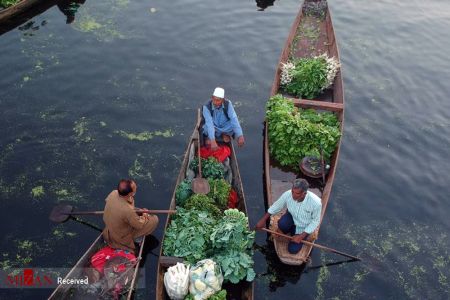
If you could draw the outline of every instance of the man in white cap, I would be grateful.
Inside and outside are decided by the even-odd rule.
[[[242,129],[231,101],[225,98],[225,92],[223,88],[217,87],[214,91],[211,98],[207,103],[203,105],[202,112],[204,120],[203,133],[206,137],[205,140],[205,144],[211,147],[212,150],[218,150],[217,140],[222,140],[225,142],[230,142],[232,137],[237,138],[237,142],[239,147],[243,146],[245,142]]]

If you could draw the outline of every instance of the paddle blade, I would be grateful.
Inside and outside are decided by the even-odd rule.
[[[209,193],[210,191],[209,181],[203,178],[194,178],[192,182],[192,191],[196,194],[203,194],[205,195]]]
[[[53,222],[58,223],[62,223],[68,220],[73,209],[72,205],[67,205],[61,204],[54,207],[49,216],[49,219]]]

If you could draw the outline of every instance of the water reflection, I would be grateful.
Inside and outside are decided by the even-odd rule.
[[[280,261],[276,252],[273,242],[267,241],[266,245],[262,246],[255,244],[254,249],[264,255],[267,265],[267,272],[258,275],[263,278],[262,279],[268,283],[270,292],[274,292],[279,288],[284,286],[288,283],[296,284],[299,280],[304,271],[307,264],[304,264],[300,266],[292,266],[284,264]]]
[[[65,0],[58,2],[57,6],[60,11],[66,16],[66,24],[71,24],[75,19],[75,15],[82,4],[84,4],[86,0]]]
[[[258,11],[264,11],[267,7],[275,5],[274,4],[275,0],[256,0],[257,5],[258,9]]]

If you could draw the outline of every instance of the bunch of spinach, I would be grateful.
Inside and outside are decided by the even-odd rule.
[[[225,211],[223,216],[218,222],[212,231],[210,238],[214,254],[215,252],[214,260],[220,264],[225,280],[236,283],[245,278],[248,281],[253,281],[255,274],[253,268],[252,249],[255,233],[249,230],[248,225],[248,219],[245,214],[235,209],[229,209]]]
[[[231,185],[223,179],[208,179],[209,184],[210,188],[210,192],[208,193],[208,197],[214,200],[217,206],[218,205],[220,209],[225,209],[227,208],[229,196],[231,188]]]
[[[209,179],[209,178],[216,179],[220,179],[224,178],[225,174],[225,170],[223,164],[219,162],[216,158],[212,157],[207,158],[209,159],[203,159],[203,157],[201,161],[202,167],[202,176]],[[191,161],[190,166],[189,166],[192,171],[193,169],[197,175],[198,173],[198,158],[196,157]]]
[[[323,112],[319,113],[311,109],[307,110],[296,108],[290,100],[285,98],[280,95],[277,95],[270,98],[267,104],[266,116],[268,124],[269,147],[271,155],[282,165],[297,168],[301,159],[306,156],[313,156],[320,157],[320,148],[323,148],[324,159],[329,159],[334,151],[340,137],[339,122],[337,118],[333,113],[327,112]]]
[[[185,179],[177,186],[175,194],[176,204],[178,206],[184,206],[184,205],[186,201],[193,193],[192,188],[191,190],[192,181],[188,179]]]
[[[206,195],[198,194],[194,194],[187,200],[184,207],[187,209],[192,210],[205,211],[209,213],[214,217],[218,217],[222,214],[221,213],[220,209],[215,205],[214,201],[207,196]]]
[[[164,255],[184,258],[187,262],[194,263],[202,259],[209,257],[211,248],[210,236],[217,221],[211,214],[205,211],[192,210],[188,210],[178,207],[177,212],[174,216],[166,232],[163,244],[163,251]]]
[[[283,86],[286,92],[301,98],[312,99],[318,95],[327,84],[327,62],[325,58],[321,57],[317,57],[313,58],[301,58],[293,61],[295,67],[292,71],[292,78],[291,82]]]

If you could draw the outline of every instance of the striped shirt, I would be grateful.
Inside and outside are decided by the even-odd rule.
[[[307,190],[307,194],[302,202],[299,202],[293,199],[291,189],[282,194],[278,200],[268,209],[268,213],[272,215],[278,213],[286,207],[289,212],[292,216],[296,227],[296,234],[299,234],[303,232],[310,234],[317,228],[320,222],[321,210],[322,205],[321,200],[318,196],[311,192]]]

